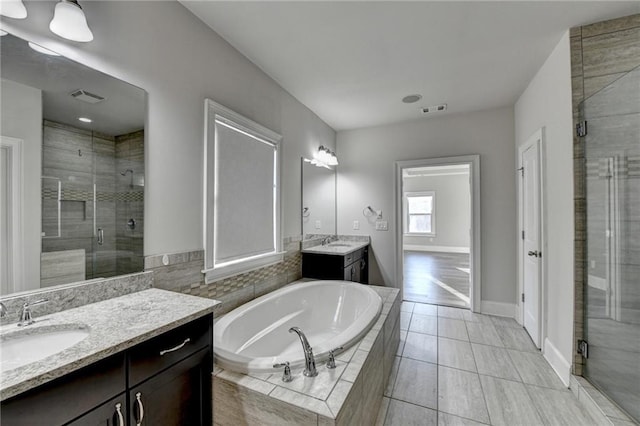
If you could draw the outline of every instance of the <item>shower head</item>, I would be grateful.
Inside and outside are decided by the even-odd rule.
[[[123,176],[127,176],[125,175],[130,172],[133,174],[133,170],[132,169],[128,169],[119,173]]]

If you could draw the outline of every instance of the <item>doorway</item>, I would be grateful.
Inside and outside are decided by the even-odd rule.
[[[519,314],[522,324],[537,348],[541,348],[544,335],[543,325],[544,321],[542,309],[545,291],[544,287],[543,258],[544,237],[543,228],[543,213],[542,155],[544,130],[540,128],[518,149],[519,167],[519,213],[520,237],[518,247],[520,271],[519,278],[520,298],[521,308]]]
[[[398,231],[396,241],[396,269],[398,280],[402,285],[403,300],[476,310],[480,310],[479,293],[480,288],[479,197],[479,155],[406,161],[396,162],[396,224]]]

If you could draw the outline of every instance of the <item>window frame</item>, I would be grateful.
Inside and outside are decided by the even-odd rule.
[[[409,236],[423,236],[436,237],[436,191],[412,191],[410,192],[405,192],[403,197],[404,211],[403,219],[404,223],[404,235]],[[409,227],[410,220],[409,203],[408,201],[410,197],[423,197],[426,196],[432,196],[431,223],[431,232],[410,232]]]
[[[282,136],[255,122],[209,99],[205,99],[204,163],[203,186],[203,239],[205,256],[203,272],[207,283],[282,262],[285,254],[282,250],[281,175],[282,170],[281,151]],[[216,130],[216,122],[273,146],[274,150],[274,178],[273,201],[274,209],[273,220],[274,242],[274,251],[258,255],[244,257],[231,261],[216,263],[215,259],[216,237],[216,168],[216,145],[218,141],[218,136]]]

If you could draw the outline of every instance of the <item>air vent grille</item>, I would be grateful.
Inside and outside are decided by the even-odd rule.
[[[92,104],[98,103],[104,100],[106,98],[81,89],[79,89],[72,92],[71,96],[78,100]]]
[[[438,105],[426,107],[421,108],[421,112],[424,114],[428,114],[438,112],[442,112],[446,111],[447,107],[447,104],[442,104]]]

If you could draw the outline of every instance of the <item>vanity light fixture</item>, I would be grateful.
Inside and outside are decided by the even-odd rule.
[[[76,0],[61,0],[55,5],[54,16],[49,27],[54,34],[66,39],[79,42],[89,42],[93,40],[93,35],[87,23],[86,17],[81,7]]]
[[[317,166],[318,167],[324,167],[330,169],[330,166],[337,166],[339,163],[336,154],[328,148],[321,145],[313,156],[312,160],[305,159],[305,161]]]
[[[27,11],[24,4],[23,4],[22,0],[2,0],[0,3],[0,15],[10,18],[19,19],[23,19],[27,17]]]
[[[35,51],[39,52],[40,53],[52,56],[59,56],[61,55],[57,53],[32,42],[28,42],[29,47]]]
[[[366,217],[370,217],[375,215],[378,219],[382,219],[382,211],[373,209],[371,206],[366,206],[363,210],[363,215]]]
[[[85,123],[91,123],[93,120],[89,118],[83,117],[79,117],[78,120]]]

